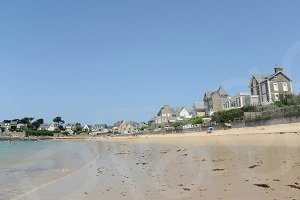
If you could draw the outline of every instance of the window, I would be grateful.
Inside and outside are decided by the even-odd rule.
[[[278,91],[278,84],[277,83],[273,83],[274,91]]]
[[[266,85],[264,84],[261,85],[261,90],[262,94],[265,94],[266,92]]]
[[[288,91],[288,87],[287,83],[283,83],[283,91],[287,92]]]
[[[279,94],[275,94],[275,98],[274,99],[275,101],[279,101]]]
[[[252,88],[253,92],[252,93],[253,95],[257,95],[257,88]]]

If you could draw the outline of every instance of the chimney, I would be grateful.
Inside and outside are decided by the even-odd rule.
[[[275,69],[274,67],[275,73],[275,74],[279,72],[283,72],[283,68],[280,68],[276,67]]]

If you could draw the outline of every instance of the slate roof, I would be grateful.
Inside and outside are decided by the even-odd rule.
[[[206,98],[210,98],[213,94],[218,93],[221,97],[225,97],[229,96],[227,92],[226,91],[223,86],[220,86],[219,89],[213,92],[206,92],[205,95]],[[205,98],[204,99],[205,101]]]
[[[260,83],[272,77],[274,75],[268,74],[254,74],[253,76],[258,82],[259,83]]]
[[[198,101],[194,102],[194,108],[197,109],[204,109],[204,105],[203,102],[199,102]]]

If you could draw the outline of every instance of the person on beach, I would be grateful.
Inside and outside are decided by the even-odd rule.
[[[212,127],[210,127],[207,129],[207,133],[210,134],[213,132],[214,128]]]

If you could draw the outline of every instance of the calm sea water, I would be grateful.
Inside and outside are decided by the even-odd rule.
[[[13,199],[36,188],[40,187],[65,176],[79,169],[96,157],[97,153],[99,153],[92,142],[86,142],[36,141],[15,141],[17,142],[0,141],[0,200],[4,200]]]

